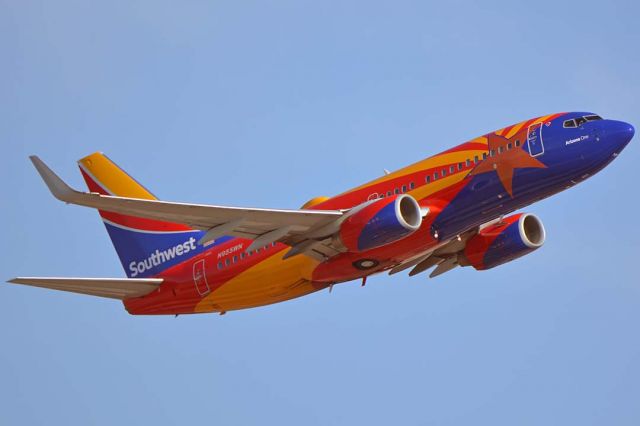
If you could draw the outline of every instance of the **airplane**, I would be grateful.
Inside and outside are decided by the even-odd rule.
[[[353,280],[365,281],[370,275],[386,272],[392,275],[408,269],[411,276],[430,270],[432,278],[459,266],[487,270],[521,257],[543,246],[546,236],[542,222],[535,214],[513,212],[569,188],[594,175],[616,158],[634,136],[634,127],[626,122],[604,119],[589,111],[551,114],[527,120],[484,135],[396,171],[332,197],[315,197],[297,210],[231,207],[161,201],[103,154],[94,153],[77,162],[90,192],[79,192],[70,187],[36,156],[29,157],[53,195],[65,203],[97,208],[128,278],[17,277],[8,282],[122,300],[126,310],[132,315],[219,313],[268,305],[303,296]]]

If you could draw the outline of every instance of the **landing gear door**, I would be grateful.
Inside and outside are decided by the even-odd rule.
[[[202,296],[210,292],[210,289],[207,281],[205,269],[205,259],[197,260],[193,265],[193,278],[196,289],[198,294]]]
[[[542,133],[543,123],[537,123],[529,126],[527,135],[528,149],[531,156],[535,157],[544,154],[544,147],[542,137]]]

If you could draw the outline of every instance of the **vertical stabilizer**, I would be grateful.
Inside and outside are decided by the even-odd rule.
[[[127,275],[131,278],[139,278],[150,277],[199,253],[203,249],[197,242],[204,232],[179,224],[147,219],[99,210],[99,212]],[[81,172],[90,191],[106,195],[144,199],[157,199],[153,194],[102,153],[94,153],[78,161]]]

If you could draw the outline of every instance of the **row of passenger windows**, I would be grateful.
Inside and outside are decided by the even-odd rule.
[[[474,156],[473,160],[467,158],[465,162],[461,162],[456,165],[451,165],[448,170],[444,168],[439,171],[434,171],[433,174],[426,175],[425,182],[428,183],[447,176],[447,173],[452,174],[456,172],[472,166],[472,165],[477,165],[480,161],[479,156]],[[498,154],[501,154],[514,148],[521,146],[520,140],[516,140],[515,143],[509,142],[505,147],[501,146],[496,150],[492,149],[487,153],[482,153],[482,160],[486,160],[488,157],[492,157]]]
[[[588,115],[586,116],[580,117],[573,119],[565,120],[563,123],[563,127],[566,128],[575,128],[580,126],[586,122],[591,121],[602,120],[602,117],[601,117],[597,115]]]
[[[395,188],[392,192],[392,190],[387,191],[386,194],[384,192],[378,195],[376,198],[381,198],[390,197],[395,194],[407,193],[407,190],[411,190],[415,189],[415,185],[414,182],[410,182],[408,186],[406,185],[402,185],[401,187]]]
[[[447,168],[443,168],[425,176],[425,183],[430,183],[445,177],[449,174],[453,174],[457,171],[462,171],[465,167],[468,168],[476,165],[481,161],[478,155],[471,159],[466,159],[465,162],[461,162],[456,165],[452,165]],[[501,154],[514,148],[515,147],[520,147],[522,144],[520,140],[516,140],[515,142],[508,142],[506,146],[499,146],[498,149],[492,149],[487,153],[482,153],[482,160],[485,160],[490,157]],[[385,193],[380,194],[377,198],[382,198],[389,197],[395,194],[399,194],[407,192],[407,185],[402,185],[401,187],[396,188],[392,191],[390,190]],[[408,186],[409,190],[414,190],[415,184],[411,181]]]
[[[277,243],[274,242],[269,245],[264,246],[248,252],[243,251],[238,255],[228,256],[224,261],[219,261],[217,265],[218,270],[220,270],[231,265],[231,264],[235,264],[249,257],[253,256],[254,253],[258,254],[265,250],[265,251],[273,247],[276,247]]]

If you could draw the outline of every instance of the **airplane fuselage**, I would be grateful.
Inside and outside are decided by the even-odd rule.
[[[384,271],[443,246],[468,231],[577,184],[601,170],[619,154],[633,136],[633,127],[623,122],[602,119],[591,113],[574,112],[548,115],[530,120],[484,135],[333,197],[314,199],[303,208],[333,210],[350,209],[365,202],[406,193],[415,198],[426,213],[419,230],[404,238],[374,249],[357,253],[345,251],[323,261],[304,255],[283,258],[290,246],[280,243],[274,243],[246,253],[252,239],[222,237],[196,255],[165,270],[157,275],[166,281],[158,290],[142,297],[125,300],[125,306],[131,314],[178,314],[204,312],[222,312],[271,304],[308,294],[337,283],[358,279]],[[203,232],[195,231],[191,238],[198,239]],[[191,247],[193,240],[178,243]]]

